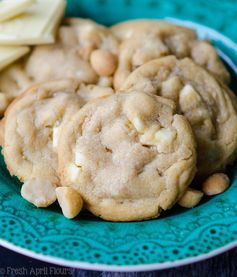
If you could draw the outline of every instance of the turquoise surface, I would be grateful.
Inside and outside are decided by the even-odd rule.
[[[231,187],[224,193],[215,197],[205,199],[198,207],[188,210],[177,207],[167,213],[159,219],[141,222],[121,223],[106,222],[86,214],[81,215],[74,220],[68,220],[63,217],[58,205],[56,204],[47,209],[38,209],[24,200],[20,195],[20,183],[9,175],[2,157],[0,163],[0,239],[4,240],[22,248],[44,255],[63,259],[65,264],[69,261],[96,263],[102,265],[116,265],[125,266],[134,265],[161,264],[168,261],[177,261],[211,252],[237,240],[237,166],[233,165],[228,171],[231,177]],[[237,41],[237,24],[234,19],[237,9],[236,1],[198,1],[188,2],[179,0],[169,1],[121,0],[114,1],[110,0],[88,0],[82,1],[68,0],[67,15],[90,17],[104,23],[108,24],[131,18],[144,17],[174,17],[201,23],[219,30]],[[195,26],[200,36],[211,38],[213,42],[219,49],[228,63],[229,56],[233,69],[237,63],[237,51],[234,44],[217,34],[200,26]],[[236,75],[232,71],[232,88],[236,91]]]
[[[92,18],[102,23],[109,25],[119,21],[138,18],[160,18],[173,17],[185,20],[190,20],[194,22],[203,24],[219,31],[236,41],[237,41],[237,25],[236,21],[237,7],[237,0],[227,0],[223,1],[215,0],[193,0],[189,1],[183,0],[169,0],[171,1],[163,0],[68,0],[67,15],[74,16],[79,16]]]

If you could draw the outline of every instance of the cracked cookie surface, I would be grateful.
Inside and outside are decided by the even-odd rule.
[[[174,55],[178,58],[190,57],[198,64],[205,68],[220,80],[226,83],[229,83],[230,76],[227,70],[221,61],[214,47],[209,42],[201,40],[198,40],[194,31],[187,28],[173,25],[163,21],[153,20],[132,20],[115,25],[111,27],[112,32],[116,35],[121,42],[119,49],[119,62],[117,70],[114,77],[114,86],[117,90],[122,86],[129,74],[138,67],[147,62],[154,59],[169,55]]]
[[[237,154],[237,120],[236,97],[227,87],[220,83],[204,69],[194,63],[191,59],[187,58],[179,60],[173,56],[169,56],[148,62],[130,74],[121,90],[125,92],[132,91],[141,91],[162,96],[173,100],[177,105],[179,113],[184,115],[189,121],[193,129],[197,141],[198,159],[198,176],[204,176],[209,175],[214,172],[224,169],[227,164],[231,163]]]
[[[24,183],[21,192],[23,197],[34,204],[39,207],[45,207],[53,203],[56,199],[55,189],[60,183],[57,172],[58,163],[57,152],[58,137],[63,127],[64,123],[71,115],[75,113],[89,100],[98,97],[109,95],[114,91],[110,88],[102,88],[95,85],[86,85],[75,80],[66,79],[59,81],[54,81],[37,85],[31,88],[14,100],[9,107],[4,118],[4,135],[3,152],[6,164],[11,174],[16,176]]]
[[[83,198],[86,208],[96,215],[108,220],[117,221],[142,220],[149,218],[158,217],[161,211],[171,208],[182,195],[192,179],[196,171],[196,154],[195,143],[191,128],[187,120],[181,115],[176,115],[174,102],[158,96],[135,92],[128,94],[116,94],[108,97],[95,100],[87,104],[64,125],[64,130],[59,137],[59,169],[62,185],[70,186],[77,190]]]

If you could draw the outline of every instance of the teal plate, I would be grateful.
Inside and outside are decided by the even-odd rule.
[[[20,195],[20,184],[18,180],[10,176],[1,157],[0,162],[0,244],[17,252],[45,261],[67,266],[88,269],[115,271],[139,271],[166,268],[198,261],[210,257],[227,250],[237,245],[237,164],[227,170],[231,178],[231,186],[225,193],[211,198],[206,198],[200,205],[195,208],[187,210],[176,207],[158,219],[141,222],[119,223],[106,222],[85,213],[74,220],[68,220],[63,217],[57,204],[52,205],[49,209],[38,209],[24,200]],[[233,39],[237,40],[236,23],[232,24],[237,8],[235,1],[194,1],[192,5],[185,5],[185,1],[180,0],[170,1],[120,0],[116,1],[110,0],[83,0],[78,1],[70,0],[67,11],[68,15],[91,17],[100,22],[108,24],[129,18],[150,17],[169,18],[170,21],[196,29],[199,37],[210,39],[218,49],[221,56],[232,72],[232,89],[237,91],[236,71],[237,59],[237,46],[229,39],[214,30],[193,22],[203,23],[219,30]],[[215,14],[211,22],[209,16],[210,12]]]

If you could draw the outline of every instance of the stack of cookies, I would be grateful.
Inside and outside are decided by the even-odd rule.
[[[199,40],[194,31],[157,20],[140,20],[125,22],[108,28],[90,20],[69,18],[64,20],[58,30],[56,43],[48,45],[35,46],[28,56],[0,72],[0,88],[1,94],[0,111],[2,116],[0,134],[3,155],[9,171],[23,182],[21,193],[24,198],[38,207],[46,207],[58,201],[66,218],[75,218],[83,208],[104,219],[114,221],[124,221],[141,220],[158,217],[163,211],[171,208],[177,203],[187,208],[196,206],[203,196],[221,193],[229,186],[229,179],[224,173],[226,166],[234,161],[237,155],[237,104],[236,95],[227,87],[230,80],[229,73],[219,58],[215,49],[209,42]]]

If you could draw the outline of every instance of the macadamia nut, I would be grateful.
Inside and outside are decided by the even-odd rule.
[[[22,197],[37,207],[47,207],[56,201],[56,196],[55,191],[56,185],[49,181],[35,178],[26,181],[23,185],[21,189],[21,193]]]
[[[112,75],[115,71],[117,67],[117,57],[113,54],[107,50],[102,49],[98,49],[93,51],[90,57],[90,61],[93,68],[98,75],[103,76],[108,76]]]
[[[217,173],[212,175],[205,180],[202,185],[202,190],[204,193],[205,194],[210,196],[213,195],[219,194],[223,192],[229,187],[230,181],[227,175],[222,173]]]
[[[195,206],[199,203],[203,196],[203,192],[190,188],[188,188],[184,195],[182,197],[178,202],[179,205],[186,208],[191,208]]]

